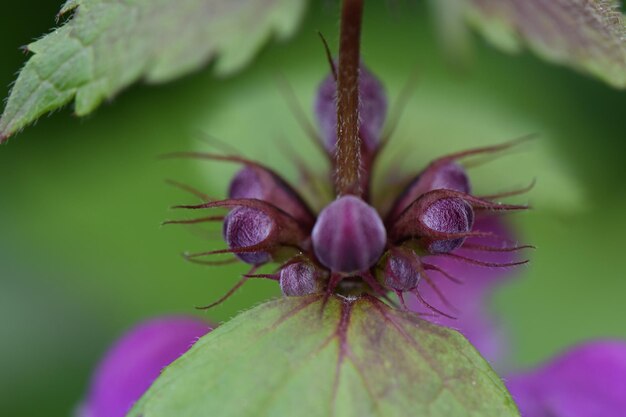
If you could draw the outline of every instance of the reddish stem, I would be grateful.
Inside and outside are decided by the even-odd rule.
[[[337,79],[337,134],[336,167],[335,178],[336,190],[339,195],[352,194],[360,196],[362,192],[360,188],[360,168],[361,170],[359,127],[358,120],[360,45],[360,39],[363,8],[363,0],[343,0],[340,33],[339,60]]]

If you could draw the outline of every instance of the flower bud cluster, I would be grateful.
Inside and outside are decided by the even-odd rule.
[[[227,199],[184,207],[198,209],[226,208],[230,210],[224,218],[223,235],[227,249],[192,255],[203,256],[229,252],[253,268],[245,277],[269,278],[278,281],[284,296],[299,296],[317,293],[372,294],[387,298],[386,292],[395,292],[403,303],[403,294],[409,292],[419,296],[418,287],[422,279],[432,284],[427,271],[439,268],[429,262],[431,257],[444,256],[488,267],[508,267],[519,263],[489,263],[455,254],[456,250],[465,246],[467,238],[486,236],[474,228],[475,218],[496,212],[525,209],[525,206],[502,204],[493,201],[497,196],[481,198],[472,195],[469,177],[461,162],[466,157],[497,152],[512,145],[507,144],[461,152],[436,159],[420,172],[408,177],[406,184],[396,189],[396,198],[375,204],[367,192],[362,195],[339,195],[332,201],[318,204],[324,208],[316,214],[295,188],[271,169],[259,163],[236,156],[199,154],[204,158],[233,162],[243,165],[230,182]],[[361,64],[359,82],[359,132],[364,183],[370,184],[375,160],[383,143],[383,131],[387,110],[387,100],[382,84],[365,66]],[[337,141],[337,84],[331,73],[320,85],[315,105],[321,144],[333,167]],[[253,274],[258,268],[271,263],[279,264],[272,274]],[[513,251],[521,248],[505,248],[480,247],[474,249],[486,251]]]

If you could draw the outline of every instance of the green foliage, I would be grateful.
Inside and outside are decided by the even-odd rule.
[[[59,15],[73,14],[68,22],[27,47],[34,55],[23,68],[13,88],[0,121],[0,142],[45,113],[54,110],[74,99],[76,115],[87,115],[103,101],[140,78],[152,83],[168,81],[198,68],[219,56],[214,70],[221,75],[230,73],[244,66],[272,33],[282,38],[292,34],[306,6],[306,0],[250,0],[233,2],[228,0],[135,0],[122,2],[115,0],[68,0]]]
[[[270,302],[243,313],[199,340],[190,351],[167,368],[129,414],[134,417],[271,416],[293,415],[295,409],[301,417],[328,416],[456,416],[518,416],[515,405],[499,378],[468,342],[456,332],[419,319],[414,315],[392,309],[372,298],[353,300],[331,298],[323,310],[320,296],[304,298],[282,299]]]
[[[618,11],[619,3],[615,0],[462,0],[468,2],[470,19],[486,38],[494,44],[508,51],[516,52],[526,45],[546,60],[567,65],[596,76],[619,88],[626,88],[626,27],[622,14]]]

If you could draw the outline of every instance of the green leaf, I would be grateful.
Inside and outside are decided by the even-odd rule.
[[[319,417],[416,416],[467,416],[493,417],[519,416],[516,407],[499,378],[468,342],[457,332],[420,320],[414,315],[392,309],[372,298],[353,300],[331,298],[322,313],[322,302],[319,296],[272,301],[245,312],[198,341],[191,350],[167,368],[130,413],[128,417],[281,416]]]
[[[273,34],[282,39],[294,32],[308,0],[127,0],[68,0],[59,14],[74,13],[67,23],[27,47],[34,55],[24,66],[11,92],[5,110],[0,119],[0,142],[47,112],[54,110],[75,98],[75,113],[81,116],[90,113],[101,103],[140,78],[152,83],[168,81],[198,68],[218,56],[214,71],[220,75],[231,73],[247,64],[259,47]]]
[[[505,50],[512,52],[518,51],[525,45],[548,61],[567,65],[598,77],[617,88],[626,88],[626,26],[622,15],[619,11],[619,2],[614,0],[459,0],[467,2],[469,8],[468,12],[470,19],[488,40]]]

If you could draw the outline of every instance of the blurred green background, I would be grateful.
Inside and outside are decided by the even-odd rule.
[[[291,115],[276,82],[276,74],[284,74],[309,112],[317,83],[328,69],[316,31],[320,29],[335,46],[337,25],[332,1],[313,5],[296,37],[287,43],[268,45],[250,67],[229,79],[217,80],[208,69],[163,86],[134,86],[84,120],[71,116],[71,107],[44,119],[0,147],[0,411],[7,416],[68,416],[84,392],[91,370],[107,347],[124,329],[145,318],[166,313],[200,314],[193,307],[213,301],[234,283],[243,266],[212,269],[184,262],[179,253],[220,247],[218,228],[206,233],[182,227],[160,227],[161,220],[186,216],[169,209],[172,204],[196,201],[190,196],[163,183],[167,177],[192,184],[213,195],[222,195],[233,166],[157,159],[157,155],[173,150],[209,149],[195,138],[199,128],[294,177],[295,169],[279,149],[282,140],[306,155],[315,154]],[[535,177],[539,183],[530,196],[534,211],[512,216],[521,241],[536,244],[531,265],[517,271],[517,277],[498,291],[491,307],[511,337],[512,357],[518,366],[531,366],[575,342],[596,337],[626,337],[625,295],[626,173],[626,94],[572,71],[545,63],[530,54],[509,57],[476,40],[471,61],[463,71],[448,64],[440,47],[428,8],[421,2],[388,9],[382,2],[370,2],[366,14],[363,44],[364,59],[386,84],[390,97],[395,97],[413,68],[419,67],[420,82],[394,138],[396,150],[411,150],[405,168],[415,170],[443,152],[503,141],[537,131],[541,138],[509,156],[471,172],[478,191],[498,191],[526,184]],[[3,3],[0,27],[0,96],[6,97],[9,86],[26,57],[17,48],[48,31],[60,6],[56,1],[31,1]],[[203,315],[217,323],[279,292],[275,284],[253,281],[225,304]],[[322,170],[321,158],[310,156],[310,162]]]

